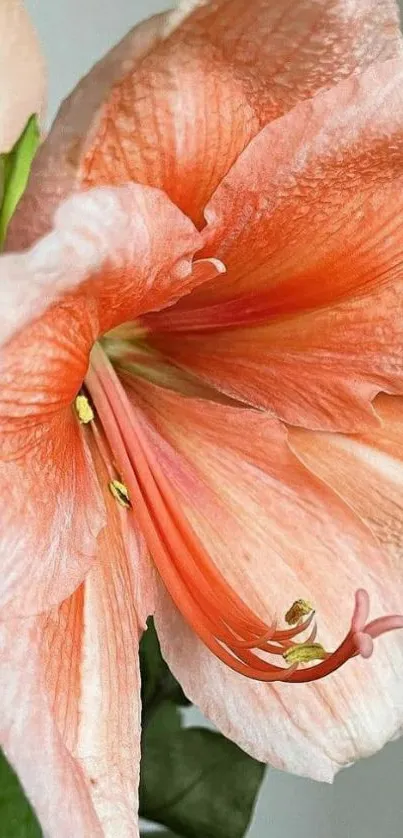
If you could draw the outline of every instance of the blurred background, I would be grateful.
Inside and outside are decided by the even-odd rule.
[[[331,787],[268,769],[247,838],[403,838],[403,740],[388,746],[379,754],[341,772]],[[173,5],[162,0],[25,0],[41,38],[49,69],[49,118],[53,117],[61,100],[95,61],[117,41],[138,21]],[[201,722],[193,716],[192,723]]]

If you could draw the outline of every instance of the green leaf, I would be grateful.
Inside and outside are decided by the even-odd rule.
[[[161,654],[158,638],[154,626],[152,618],[147,621],[147,630],[144,634],[140,646],[140,658],[142,690],[143,724],[147,724],[154,707],[163,700],[168,699],[184,707],[190,703],[184,694],[182,689],[170,671]]]
[[[42,838],[42,832],[34,813],[26,798],[18,780],[14,772],[9,765],[4,755],[0,752],[0,834],[6,838]]]
[[[22,196],[26,187],[32,162],[34,158],[40,142],[40,134],[36,115],[31,115],[22,134],[10,152],[0,155],[0,181],[2,185],[2,199],[0,209],[0,248],[3,246],[9,223]]]
[[[172,701],[165,701],[155,709],[152,719],[143,732],[140,790],[140,815],[172,830],[185,838],[243,838],[249,824],[255,801],[264,773],[265,767],[250,757],[220,734],[204,728],[183,728],[180,712]]]
[[[177,835],[170,831],[155,831],[151,832],[140,832],[140,838],[181,838]]]

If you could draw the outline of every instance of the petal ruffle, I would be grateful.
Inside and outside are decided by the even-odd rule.
[[[103,520],[94,477],[71,407],[87,371],[89,353],[96,337],[123,320],[132,320],[139,311],[164,304],[189,289],[209,267],[205,262],[191,274],[191,258],[199,243],[199,235],[191,223],[159,191],[133,185],[119,189],[100,189],[72,198],[58,210],[55,229],[29,252],[4,256],[0,262],[0,293],[5,302],[0,315],[0,329],[3,346],[0,359],[2,386],[0,401],[0,448],[1,478],[0,498],[2,529],[3,605],[13,596],[18,613],[32,613],[54,604],[71,593],[83,578],[94,555],[96,537]],[[171,237],[167,245],[167,228]]]
[[[246,6],[241,0],[202,4],[184,19],[183,12],[142,24],[86,78],[64,107],[35,165],[29,189],[10,239],[12,246],[29,244],[33,211],[37,217],[36,232],[44,233],[56,202],[75,185],[123,184],[128,178],[165,189],[170,198],[197,222],[202,220],[203,207],[226,172],[261,126],[293,107],[298,102],[379,59],[387,60],[402,52],[396,4],[391,0],[379,4],[376,0],[286,1],[255,0]],[[120,64],[121,55],[133,63],[128,70]],[[160,44],[159,40],[170,29],[171,35]]]
[[[85,838],[138,838],[138,788],[140,753],[140,678],[138,664],[138,644],[141,631],[137,615],[137,606],[144,609],[144,603],[138,601],[139,593],[137,575],[144,575],[143,545],[126,513],[118,507],[108,492],[105,479],[105,500],[108,510],[108,525],[99,538],[97,562],[80,588],[56,610],[33,620],[0,623],[0,635],[4,644],[0,698],[1,715],[0,740],[19,775],[49,838],[69,838],[73,834]],[[147,612],[152,607],[149,590]]]
[[[0,99],[1,103],[0,122],[0,153],[7,152],[12,148],[22,132],[29,117],[33,114],[41,114],[45,103],[45,68],[37,37],[21,0],[2,0],[0,7],[0,35],[1,39],[0,58]]]
[[[30,320],[37,318],[66,292],[70,309],[64,318],[62,306],[52,315],[60,329],[65,320],[75,315],[91,324],[95,339],[114,326],[137,317],[142,313],[170,304],[208,277],[209,260],[203,260],[195,274],[190,273],[192,258],[201,245],[201,237],[192,224],[159,190],[132,184],[119,188],[98,188],[69,198],[58,208],[54,220],[54,229],[25,253],[11,253],[2,257],[0,264],[0,300],[1,304],[0,327],[0,346]],[[217,271],[214,265],[210,267],[214,276]]]

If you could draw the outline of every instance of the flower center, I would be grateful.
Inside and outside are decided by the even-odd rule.
[[[309,604],[299,599],[287,612],[286,619],[291,626],[280,630],[260,619],[231,587],[212,560],[185,515],[173,489],[156,456],[144,418],[129,399],[117,374],[100,344],[92,350],[90,366],[85,383],[109,444],[111,453],[110,459],[118,466],[119,473],[109,486],[117,501],[127,507],[127,513],[135,515],[151,556],[168,591],[185,620],[210,650],[229,667],[246,677],[267,682],[279,680],[297,682],[316,680],[336,670],[349,659],[358,654],[368,657],[372,653],[373,639],[386,631],[403,627],[403,617],[391,616],[368,623],[369,601],[365,591],[358,591],[350,629],[337,650],[329,655],[315,639],[314,613]],[[309,627],[312,633],[303,643],[296,641]],[[100,440],[95,421],[91,421],[96,438]],[[280,658],[286,665],[272,662]],[[313,663],[309,668],[299,666]]]
[[[197,398],[206,398],[212,401],[235,404],[236,402],[220,393],[211,385],[205,383],[199,378],[175,365],[164,355],[148,343],[149,330],[138,321],[120,326],[109,332],[103,337],[100,343],[105,354],[119,373],[132,375],[136,377],[144,378],[153,383],[185,395]]]

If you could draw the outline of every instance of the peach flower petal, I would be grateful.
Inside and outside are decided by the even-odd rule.
[[[227,580],[265,621],[281,623],[292,601],[303,596],[317,607],[318,640],[331,650],[349,626],[355,589],[362,585],[369,590],[373,615],[399,609],[395,598],[396,580],[388,559],[357,515],[311,473],[300,469],[287,446],[286,435],[275,419],[264,414],[188,398],[127,377],[123,379],[144,432],[196,533]],[[262,684],[235,673],[218,661],[186,625],[161,585],[156,605],[156,623],[164,656],[184,687],[186,693],[220,729],[258,759],[293,772],[329,781],[340,767],[375,751],[403,729],[403,701],[401,692],[402,638],[396,633],[378,641],[371,661],[354,659],[336,674],[310,685]]]
[[[372,406],[372,399],[382,390],[391,393],[403,393],[403,371],[401,361],[401,347],[403,339],[402,306],[403,285],[396,266],[395,277],[385,278],[371,293],[357,295],[339,303],[308,312],[277,318],[269,325],[205,333],[153,334],[152,342],[177,363],[203,378],[230,396],[273,411],[289,424],[313,429],[362,432],[365,428],[376,427],[379,423]]]
[[[39,619],[0,621],[0,708],[0,743],[7,757],[17,771],[21,782],[49,838],[71,838],[72,834],[90,838],[102,838],[102,831],[91,802],[90,792],[82,771],[64,743],[51,709],[43,684],[43,674],[38,649],[40,642],[40,632]]]
[[[116,84],[104,106],[96,129],[87,144],[87,153],[83,158],[78,176],[81,186],[124,183],[129,180],[159,187],[199,226],[203,224],[203,209],[222,177],[252,136],[259,130],[259,118],[249,101],[247,86],[223,57],[222,52],[203,37],[191,31],[185,34],[179,32],[152,52],[135,72],[127,74]]]
[[[1,307],[0,332],[4,344],[0,357],[2,392],[0,399],[1,462],[0,515],[2,521],[1,550],[3,573],[0,601],[21,613],[30,614],[59,602],[75,590],[94,558],[95,539],[104,519],[90,460],[82,441],[72,404],[87,371],[89,352],[97,336],[118,323],[135,318],[140,311],[165,304],[191,288],[211,268],[207,262],[191,276],[191,259],[201,240],[192,224],[159,191],[133,185],[119,189],[101,189],[71,198],[58,210],[55,229],[29,252],[3,256],[0,265],[0,286],[6,305]]]
[[[191,276],[191,263],[195,252],[200,248],[201,238],[191,222],[159,190],[132,184],[125,187],[96,189],[72,196],[59,207],[54,219],[52,232],[35,244],[28,252],[7,254],[2,259],[0,265],[0,310],[0,346],[30,320],[38,317],[66,292],[78,292],[71,305],[78,311],[87,311],[83,319],[91,322],[95,338],[118,323],[133,319],[140,314],[169,304],[191,290],[193,285],[205,280],[210,265],[212,277],[219,270],[217,260],[203,260],[204,269]]]
[[[97,561],[80,590],[56,611],[42,620],[43,639],[41,651],[46,679],[46,687],[63,740],[82,771],[89,789],[93,806],[101,825],[103,838],[138,838],[138,791],[140,760],[140,727],[141,719],[138,644],[147,616],[153,609],[153,581],[144,551],[144,544],[136,529],[132,514],[118,505],[108,490],[108,473],[92,440],[91,447],[107,510],[108,526],[99,536]]]
[[[51,230],[56,209],[76,188],[77,174],[87,139],[91,137],[91,127],[93,122],[97,124],[98,114],[113,85],[130,66],[133,70],[162,35],[166,15],[157,15],[137,26],[100,61],[94,67],[64,102],[46,140],[38,152],[32,167],[28,188],[10,225],[7,243],[8,250],[20,250],[30,246],[39,238]]]
[[[343,497],[369,527],[389,557],[391,566],[398,572],[398,591],[403,602],[403,566],[402,562],[403,548],[403,502],[401,489],[403,477],[403,398],[394,396],[380,395],[374,400],[374,409],[380,424],[369,431],[359,431],[353,435],[318,433],[294,429],[290,430],[291,443],[296,453],[308,466],[315,473]]]
[[[378,570],[380,577],[389,566],[387,557],[382,554],[369,530],[341,499],[298,462],[288,446],[286,431],[276,418],[260,412],[186,397],[125,375],[123,380],[132,403],[136,422],[141,424],[158,463],[171,483],[179,503],[212,559],[228,581],[264,621],[282,620],[291,603],[300,597],[318,604],[320,635],[330,648],[340,639],[342,623],[349,627],[355,590],[371,582],[365,563]]]
[[[161,328],[184,331],[261,323],[278,315],[329,303],[359,289],[373,285],[399,270],[402,256],[398,226],[401,207],[403,144],[403,61],[397,60],[373,66],[360,76],[349,79],[309,101],[300,104],[289,113],[264,128],[245,150],[216,191],[205,211],[207,226],[203,232],[206,242],[203,254],[220,258],[228,271],[218,282],[201,287],[176,310],[161,319]]]
[[[202,3],[175,28],[175,15],[166,21],[172,35],[154,49],[134,72],[129,73],[117,83],[104,109],[82,165],[82,178],[85,185],[123,183],[129,179],[163,188],[175,203],[198,224],[202,223],[204,206],[227,171],[260,127],[319,90],[364,67],[380,56],[390,58],[402,52],[396,6],[391,2],[381,6],[373,1],[352,3],[336,1],[314,3],[255,0],[247,5],[241,0],[229,2]]]
[[[9,151],[20,136],[29,117],[33,114],[41,115],[44,106],[45,94],[45,67],[37,37],[23,4],[22,0],[2,0],[0,7],[0,35],[1,39],[0,58],[0,99],[1,103],[0,120],[0,153]]]
[[[152,588],[140,590],[138,576],[144,577],[144,546],[134,527],[133,517],[118,506],[107,489],[107,474],[91,442],[98,474],[104,488],[104,498],[108,514],[108,526],[99,537],[96,563],[81,587],[55,610],[34,620],[0,623],[0,637],[4,642],[4,653],[1,657],[0,723],[0,741],[19,775],[48,838],[69,838],[72,834],[87,838],[138,838],[138,790],[140,755],[140,678],[138,664],[138,644],[141,631],[137,612],[152,609]]]
[[[297,102],[378,60],[386,60],[402,53],[395,0],[329,0],[297,0],[255,0],[247,5],[241,0],[215,3],[202,4],[183,20],[188,7],[171,17],[155,18],[139,27],[85,79],[65,105],[35,165],[28,193],[10,234],[11,247],[25,246],[48,228],[54,206],[74,185],[126,182],[128,178],[162,188],[194,221],[202,221],[202,208],[234,161],[263,124],[292,108]],[[129,59],[125,68],[120,57]],[[170,31],[167,41],[159,42]]]
[[[254,73],[262,91],[262,98],[273,106],[276,96],[265,89],[263,80],[258,74],[259,62],[266,62],[270,74],[268,80],[275,91],[296,86],[298,91],[283,90],[283,98],[297,96],[296,101],[306,97],[306,85],[318,85],[316,89],[335,83],[358,68],[364,68],[376,60],[387,60],[401,53],[402,45],[399,24],[398,5],[392,0],[385,0],[381,3],[338,0],[297,0],[293,3],[288,0],[256,0],[246,8],[241,0],[180,0],[178,7],[168,20],[166,26],[168,33],[180,27],[185,31],[191,27],[205,33],[214,43],[221,42],[223,33],[228,40],[225,49],[230,61],[249,66],[249,72]],[[256,52],[256,62],[248,61],[251,48]],[[249,51],[244,50],[248,42]]]
[[[380,389],[401,393],[401,367],[398,356],[401,340],[399,310],[402,251],[399,227],[402,186],[403,64],[393,61],[380,65],[295,108],[291,113],[264,129],[245,151],[217,191],[207,209],[206,256],[213,252],[226,264],[226,274],[202,286],[173,308],[146,319],[152,343],[175,362],[199,375],[230,396],[273,410],[288,423],[315,428],[353,430],[374,422],[370,401]]]
[[[0,606],[3,619],[11,614],[24,615],[38,613],[61,601],[79,585],[95,559],[97,534],[105,524],[105,516],[98,485],[88,450],[82,438],[78,423],[72,412],[66,409],[45,425],[25,428],[19,423],[14,433],[3,419],[0,424],[2,435],[0,465],[0,516],[1,520],[0,545],[2,572],[0,591]],[[0,401],[4,411],[5,394]]]

